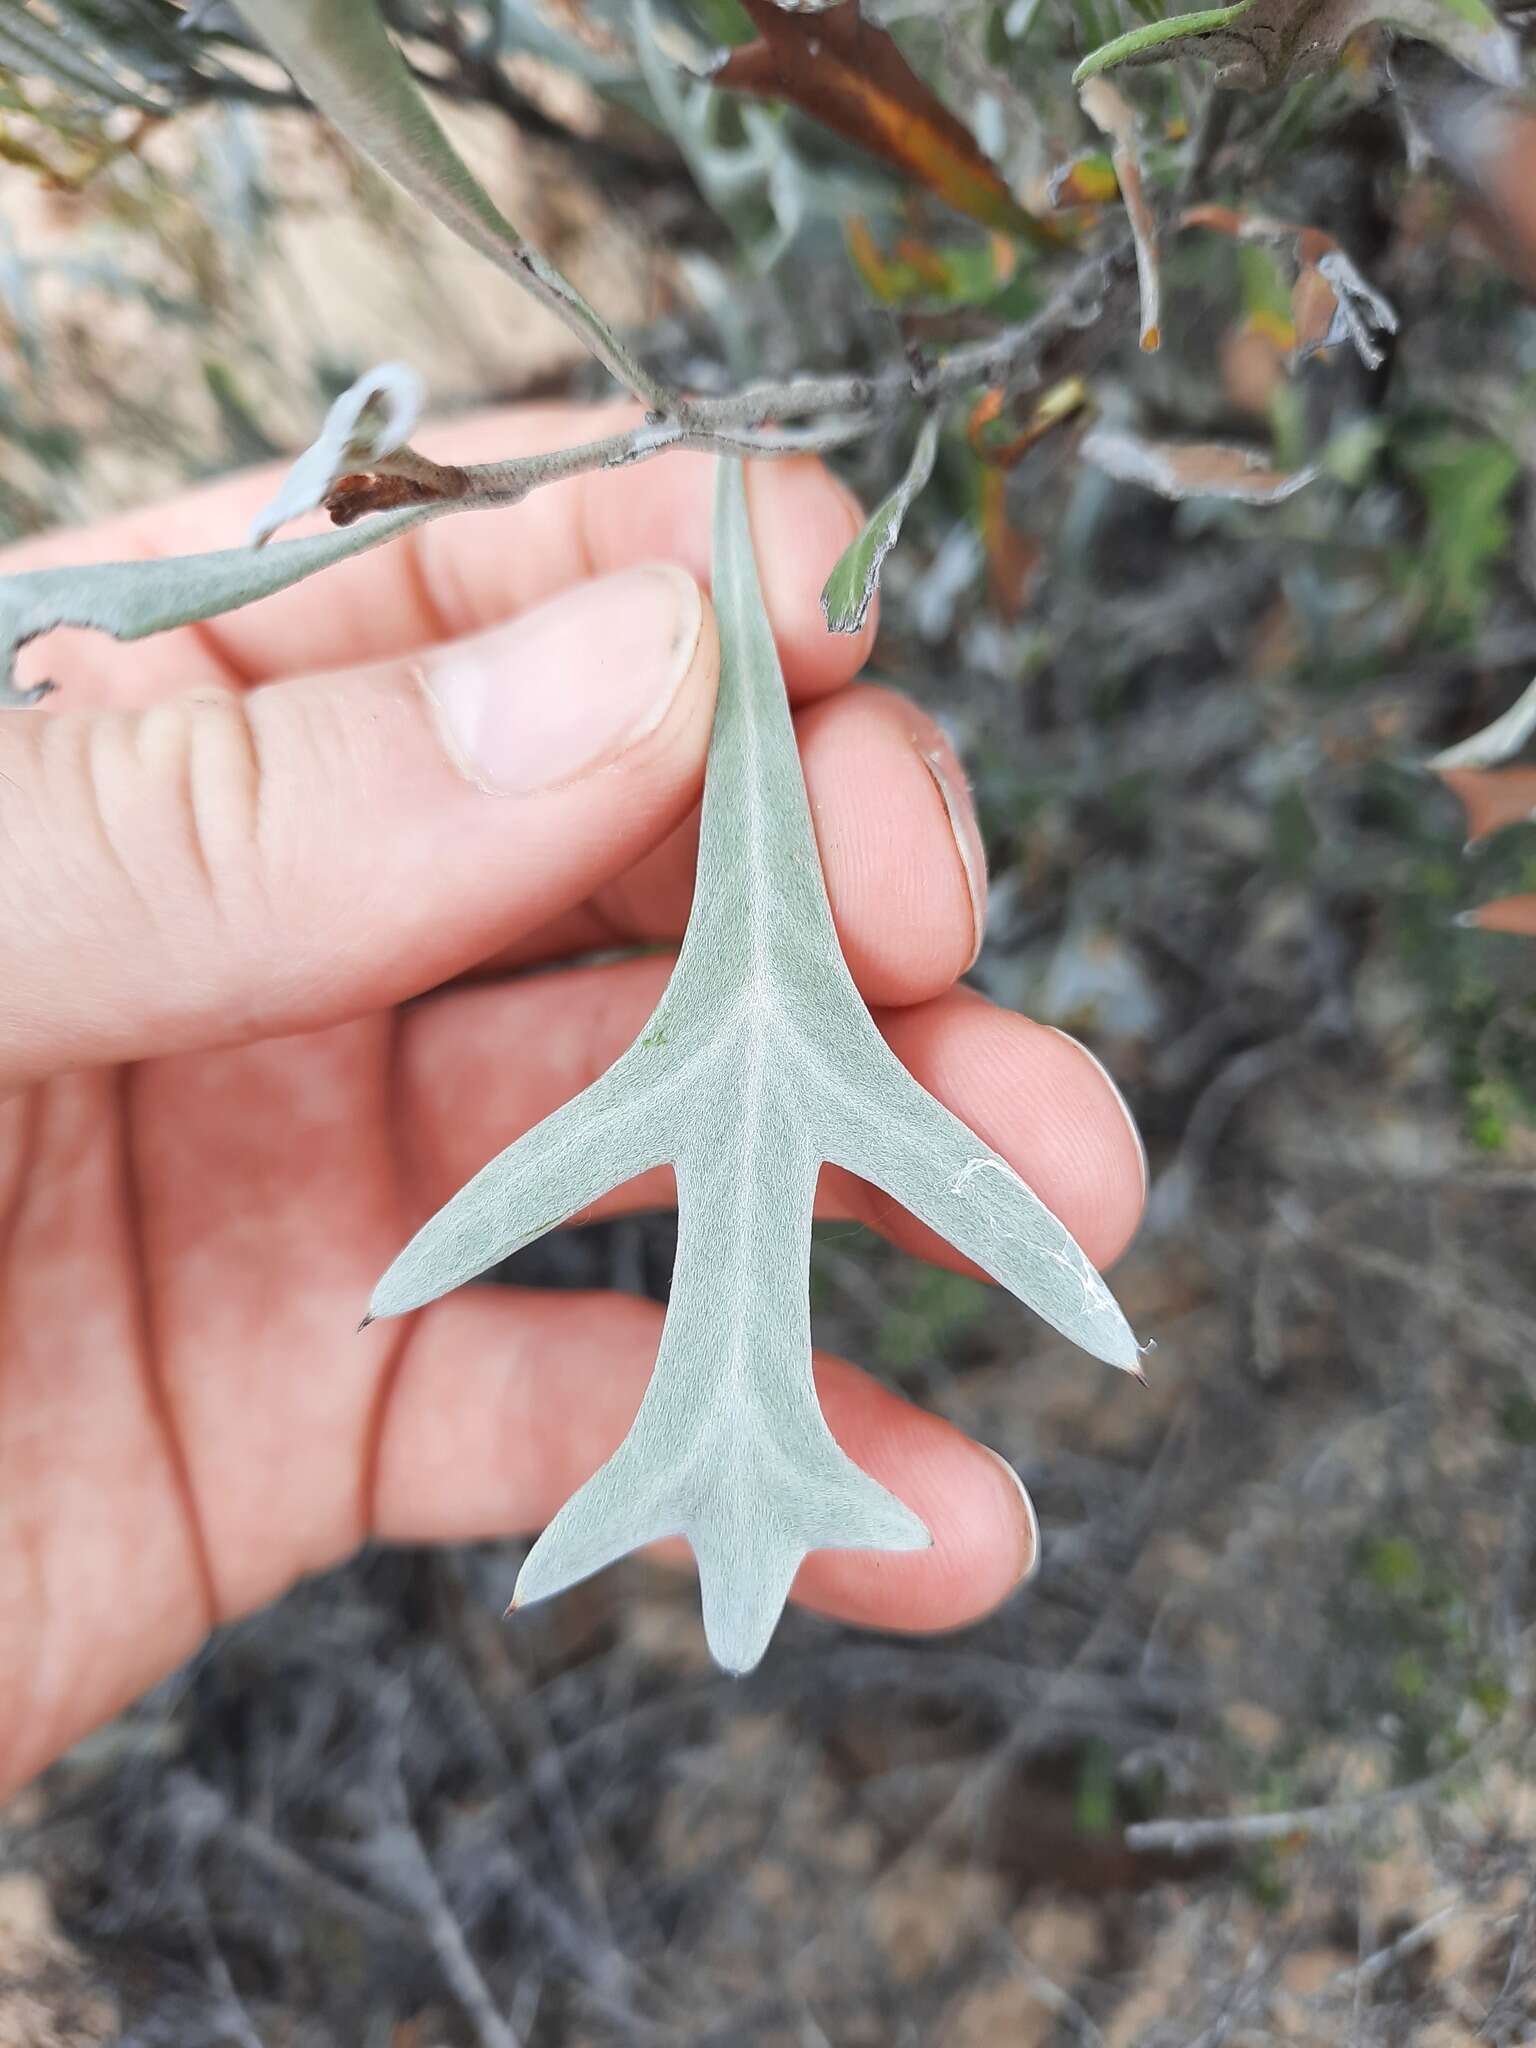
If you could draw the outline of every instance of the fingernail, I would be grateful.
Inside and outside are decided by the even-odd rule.
[[[1144,1141],[1135,1118],[1117,1083],[1104,1065],[1092,1051],[1078,1039],[1055,1026],[1047,1026],[1054,1034],[1072,1046],[1091,1063],[1103,1080],[1124,1118],[1136,1145],[1140,1165],[1143,1199],[1147,1195],[1150,1185],[1149,1161]]]
[[[1022,1507],[1021,1548],[1021,1562],[1015,1585],[1020,1586],[1032,1579],[1038,1569],[1041,1551],[1039,1525],[1033,1503],[1019,1474],[1009,1461],[989,1446],[979,1445],[1007,1476],[1015,1489]]]
[[[434,704],[454,763],[477,785],[495,794],[526,795],[567,783],[606,765],[660,726],[693,663],[703,623],[702,595],[692,577],[671,565],[645,565],[576,587],[491,631],[431,652],[420,664],[420,677]]]
[[[948,744],[931,745],[919,739],[917,749],[939,792],[952,832],[971,905],[973,942],[967,966],[974,964],[984,941],[987,898],[987,881],[985,853],[966,779]]]

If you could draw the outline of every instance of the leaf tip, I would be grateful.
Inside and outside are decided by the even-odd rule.
[[[0,708],[23,709],[33,708],[55,692],[58,686],[54,683],[45,681],[29,689],[0,684]]]
[[[868,617],[873,593],[873,583],[856,599],[833,589],[832,579],[821,593],[821,605],[828,633],[853,636],[862,630]]]

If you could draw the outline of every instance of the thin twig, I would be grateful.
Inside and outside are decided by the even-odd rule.
[[[1365,1798],[1279,1812],[1139,1823],[1126,1827],[1125,1844],[1134,1851],[1166,1851],[1175,1855],[1193,1854],[1204,1848],[1286,1839],[1300,1835],[1332,1839],[1353,1834],[1396,1808],[1415,1804],[1439,1790],[1453,1774],[1485,1764],[1509,1734],[1507,1715],[1466,1753],[1411,1784]]]
[[[962,346],[933,364],[894,363],[871,375],[843,374],[763,382],[716,396],[690,396],[667,414],[652,413],[632,428],[563,449],[497,462],[460,466],[438,464],[408,447],[380,460],[373,472],[416,483],[445,509],[497,509],[518,503],[539,488],[593,471],[624,468],[670,451],[689,450],[759,459],[828,452],[869,435],[913,403],[936,404],[978,386],[1034,373],[1051,345],[1099,320],[1107,290],[1130,245],[1118,243],[1082,265],[1038,314],[992,338]]]
[[[1418,1923],[1392,1942],[1375,1951],[1360,1962],[1339,1972],[1334,1981],[1341,1985],[1368,1986],[1429,1944],[1442,1926],[1468,1909],[1464,1904],[1454,1901]]]

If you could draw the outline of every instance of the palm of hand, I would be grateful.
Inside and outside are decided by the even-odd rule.
[[[602,775],[518,807],[470,788],[441,758],[400,766],[401,725],[421,719],[420,692],[396,652],[483,625],[509,604],[507,563],[520,544],[526,597],[660,551],[701,570],[709,517],[707,465],[674,460],[588,485],[580,539],[535,560],[554,500],[439,528],[435,587],[458,592],[413,621],[390,615],[411,583],[381,555],[350,566],[351,604],[297,590],[229,621],[222,645],[190,633],[129,651],[82,641],[72,652],[65,716],[13,714],[0,737],[2,781],[44,821],[69,807],[85,759],[92,817],[124,889],[99,905],[57,834],[28,884],[24,811],[0,931],[25,973],[1,1011],[0,1190],[0,1795],[190,1652],[206,1631],[364,1541],[467,1538],[536,1528],[623,1437],[654,1357],[660,1310],[629,1298],[469,1288],[404,1323],[351,1334],[374,1281],[413,1229],[483,1160],[603,1069],[645,1019],[667,974],[660,957],[450,986],[398,1007],[478,962],[546,966],[605,939],[673,937],[687,908],[692,808],[709,724],[707,686]],[[956,773],[934,728],[897,697],[846,685],[863,647],[806,637],[816,587],[846,534],[847,511],[808,465],[754,509],[788,536],[770,597],[800,713],[802,751],[844,950],[892,1043],[918,1076],[1019,1164],[1096,1258],[1124,1242],[1137,1210],[1135,1140],[1099,1075],[1070,1043],[951,988],[974,947],[974,902],[935,775]],[[954,1624],[996,1603],[1030,1560],[1032,1528],[1012,1484],[980,1448],[833,1360],[819,1371],[827,1419],[851,1455],[930,1524],[936,1548],[901,1558],[822,1552],[802,1571],[796,1597],[856,1620],[921,1629]],[[285,911],[267,858],[258,942],[199,808],[230,772],[185,693],[362,662],[372,667],[262,689],[219,712],[236,733],[233,815],[249,795],[241,764],[260,759],[262,804],[284,802],[280,722],[299,703],[308,736],[343,701],[348,749],[322,780],[336,811],[270,835],[279,847],[328,833],[332,862],[303,847]],[[825,1176],[822,1201],[936,1257],[936,1245],[856,1183]],[[113,803],[126,762],[153,775],[170,762],[166,812]],[[176,909],[190,835],[205,879],[201,921]],[[177,518],[206,545],[208,500],[161,515],[157,544],[174,548]],[[605,1209],[658,1204],[669,1191],[659,1175],[616,1192]],[[523,416],[525,438],[573,438],[569,416]],[[148,858],[119,832],[123,815],[154,824]],[[122,529],[99,536],[103,556],[135,544]],[[243,506],[269,487],[260,477],[233,487]],[[260,804],[232,829],[260,839]]]

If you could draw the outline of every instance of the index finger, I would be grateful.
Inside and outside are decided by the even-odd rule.
[[[595,470],[536,490],[517,506],[447,516],[239,612],[121,648],[94,634],[60,633],[23,654],[23,681],[48,678],[68,688],[74,705],[141,703],[199,685],[261,682],[368,662],[481,630],[578,582],[644,561],[673,560],[708,586],[714,459],[676,451],[623,469]],[[860,525],[860,510],[847,490],[814,458],[796,457],[750,464],[749,491],[763,587],[792,696],[803,701],[851,681],[869,654],[875,622],[858,635],[831,635],[817,602],[823,582]],[[265,466],[80,532],[49,533],[0,556],[0,572],[55,564],[162,557],[242,545],[251,517],[272,495],[280,469]],[[639,420],[636,407],[552,404],[508,408],[422,429],[416,445],[437,460],[460,463],[509,459],[599,439]]]

